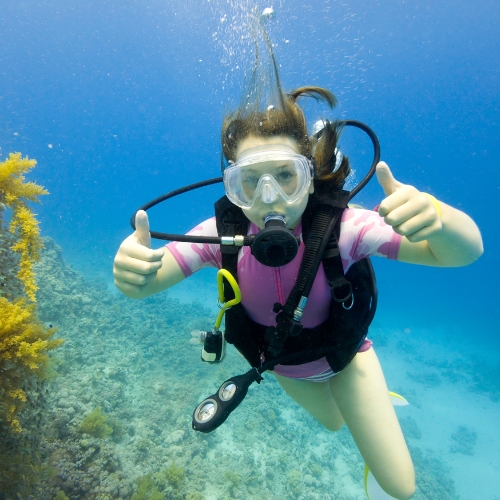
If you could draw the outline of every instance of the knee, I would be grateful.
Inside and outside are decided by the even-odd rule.
[[[400,500],[409,500],[413,498],[415,493],[415,488],[413,485],[413,488],[410,488],[401,493],[402,494],[396,497],[397,498]]]
[[[391,488],[384,489],[389,495],[399,500],[409,500],[413,498],[415,493],[415,481],[414,479],[402,484],[395,485]]]
[[[344,422],[343,418],[338,420],[334,419],[335,420],[329,420],[325,422],[321,421],[320,422],[326,430],[333,432],[338,432],[343,426]]]
[[[415,475],[413,467],[409,468],[388,467],[384,467],[380,470],[374,465],[373,469],[370,469],[379,487],[388,495],[392,498],[400,500],[409,500],[413,498],[415,493]]]

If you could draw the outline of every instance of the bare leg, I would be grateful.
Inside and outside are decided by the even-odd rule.
[[[307,411],[327,429],[333,431],[338,431],[342,426],[344,422],[333,396],[328,381],[324,382],[312,382],[284,377],[274,373],[275,376],[281,386],[289,396]]]
[[[408,499],[413,497],[415,486],[415,475],[412,461],[390,398],[384,376],[373,347],[366,352],[358,353],[348,366],[328,382],[339,409],[354,439],[363,458],[379,484],[390,495],[399,499]]]

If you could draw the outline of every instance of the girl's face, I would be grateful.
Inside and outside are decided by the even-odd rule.
[[[265,228],[264,216],[272,212],[276,212],[282,214],[285,218],[286,226],[290,229],[294,229],[297,225],[307,205],[309,195],[314,192],[313,182],[311,182],[307,193],[300,199],[292,203],[287,203],[281,196],[271,197],[271,200],[264,200],[263,196],[259,196],[251,208],[243,208],[243,212],[248,219],[261,229]],[[268,145],[270,150],[280,148],[291,150],[297,154],[299,149],[296,141],[290,137],[284,136],[269,137],[267,138],[250,136],[240,141],[236,153],[236,160],[238,161],[253,153],[265,151]],[[261,176],[265,174],[272,174],[284,191],[292,187],[288,185],[294,182],[284,166],[275,167],[277,165],[260,163],[253,173],[253,177],[245,181],[248,185],[249,189],[256,188],[250,182],[256,183]]]

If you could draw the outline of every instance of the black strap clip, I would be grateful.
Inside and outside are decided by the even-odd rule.
[[[298,336],[302,332],[303,326],[300,322],[293,319],[282,311],[276,316],[277,326],[270,326],[265,333],[265,339],[268,344],[268,351],[274,356],[279,356],[289,335],[294,336]]]
[[[350,282],[346,279],[344,277],[340,277],[329,283],[331,287],[332,297],[337,303],[345,304],[352,296],[352,286]]]

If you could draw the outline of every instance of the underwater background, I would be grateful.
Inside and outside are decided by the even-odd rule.
[[[383,157],[396,177],[470,214],[482,231],[486,253],[476,264],[460,269],[424,268],[373,258],[379,289],[379,308],[370,333],[391,389],[405,396],[411,405],[397,410],[417,469],[417,499],[499,499],[500,437],[500,358],[498,264],[500,245],[496,219],[500,190],[500,67],[499,2],[317,1],[284,0],[271,2],[239,0],[95,1],[3,0],[0,12],[0,162],[16,150],[39,162],[28,178],[50,191],[35,208],[46,246],[37,268],[39,317],[47,324],[53,324],[66,342],[52,353],[56,374],[47,384],[39,425],[24,447],[37,449],[37,479],[29,486],[20,474],[0,498],[73,499],[354,499],[364,498],[362,461],[347,429],[331,435],[284,395],[270,376],[249,391],[247,398],[222,427],[207,436],[190,430],[192,409],[230,376],[247,370],[242,358],[231,349],[221,365],[201,364],[199,348],[188,344],[192,328],[210,329],[217,313],[215,272],[204,270],[173,289],[139,303],[119,295],[112,282],[112,261],[120,242],[130,234],[129,218],[141,204],[175,188],[220,175],[220,126],[223,115],[238,104],[246,73],[255,57],[247,13],[272,6],[276,16],[266,21],[286,90],[305,85],[325,86],[337,96],[340,105],[333,111],[311,101],[304,104],[310,124],[320,117],[362,120],[379,136]],[[153,230],[184,233],[211,215],[213,202],[224,193],[220,185],[179,197],[149,212]],[[360,180],[371,163],[371,144],[361,133],[347,129],[340,143],[355,169],[353,183]],[[374,180],[353,200],[370,209],[379,203],[384,193]],[[101,431],[86,432],[83,423],[92,414]]]

